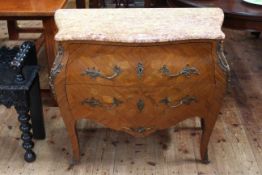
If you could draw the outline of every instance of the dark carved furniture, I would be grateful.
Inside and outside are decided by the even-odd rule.
[[[262,6],[250,4],[242,1],[243,0],[189,0],[167,0],[168,3],[170,7],[217,7],[222,8],[225,14],[225,20],[223,26],[229,28],[240,30],[254,30],[258,32],[262,32]],[[259,37],[259,33],[255,33],[258,35]]]
[[[24,42],[20,48],[16,47],[11,49],[4,47],[0,48],[0,72],[1,76],[0,81],[0,104],[2,104],[9,108],[9,107],[14,106],[18,114],[18,119],[20,123],[20,129],[22,132],[21,138],[23,141],[22,145],[25,150],[24,158],[27,162],[31,162],[35,160],[36,156],[32,149],[33,149],[34,145],[32,138],[33,137],[36,139],[45,139],[45,132],[44,128],[42,106],[40,94],[38,72],[38,67],[36,64],[36,54],[34,44],[30,42]],[[33,136],[30,131],[32,126],[33,132]],[[32,124],[33,125],[29,124],[31,119]]]
[[[225,91],[229,67],[223,53],[222,41],[224,37],[221,27],[223,20],[223,11],[219,9],[174,9],[170,8],[155,9],[123,9],[119,10],[109,9],[96,9],[84,10],[68,9],[58,10],[55,15],[59,31],[55,38],[60,44],[60,48],[51,72],[51,79],[50,84],[54,92],[72,144],[74,160],[79,161],[80,155],[76,127],[76,121],[84,118],[92,120],[112,129],[126,132],[134,136],[144,137],[158,130],[165,129],[191,117],[200,117],[202,122],[202,134],[200,152],[203,163],[208,163],[208,156],[207,146],[218,115]]]

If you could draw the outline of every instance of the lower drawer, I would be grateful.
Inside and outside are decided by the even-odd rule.
[[[190,89],[174,87],[134,88],[129,88],[92,85],[67,85],[66,87],[68,100],[73,114],[76,118],[87,118],[104,125],[107,127],[118,130],[125,130],[134,135],[145,134],[150,133],[157,129],[169,127],[181,120],[190,117],[204,115],[207,100],[211,90],[211,85],[205,85],[201,91],[198,89]]]

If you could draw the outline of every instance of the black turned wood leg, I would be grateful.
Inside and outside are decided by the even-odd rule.
[[[29,94],[29,98],[30,110],[32,126],[33,134],[34,139],[45,139],[46,134],[45,133],[44,121],[43,117],[43,113],[41,97],[40,90],[39,79],[38,75],[37,75],[31,87]]]
[[[16,101],[15,108],[18,114],[18,119],[20,123],[20,129],[22,133],[21,136],[22,141],[23,141],[22,145],[25,150],[24,159],[28,162],[33,162],[36,158],[36,156],[32,149],[33,149],[34,145],[33,141],[32,140],[31,126],[30,121],[29,123],[31,117],[30,117],[29,113],[27,93],[24,91],[20,92],[17,92],[17,97]]]
[[[28,115],[28,110],[22,110],[24,109],[16,111],[19,113],[18,119],[20,123],[20,129],[22,132],[21,139],[23,140],[23,144],[22,145],[25,150],[26,151],[24,155],[24,159],[28,162],[33,162],[36,158],[36,156],[32,149],[33,149],[34,145],[33,141],[32,140],[32,133],[30,132],[31,128],[31,124],[29,123],[30,117],[29,113]]]

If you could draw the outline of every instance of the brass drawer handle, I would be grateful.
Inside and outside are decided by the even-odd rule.
[[[105,103],[103,104],[100,100],[96,99],[93,97],[89,98],[87,98],[80,103],[88,105],[91,107],[110,107],[108,108],[116,107],[123,103],[123,102],[114,97],[113,96],[113,100],[111,104],[107,104]]]
[[[114,66],[112,71],[113,71],[112,75],[107,76],[102,73],[94,67],[92,68],[87,68],[84,73],[84,75],[87,75],[94,79],[98,77],[103,78],[109,80],[111,80],[117,77],[122,71],[120,67],[118,66]]]
[[[140,127],[134,128],[124,127],[122,128],[133,132],[140,133],[140,134],[153,129],[154,128],[144,127]]]
[[[176,73],[171,73],[167,66],[168,65],[163,65],[163,66],[160,70],[161,73],[168,77],[177,77],[181,76],[190,77],[192,75],[198,75],[200,74],[198,69],[194,67],[190,67],[189,65],[186,65],[180,72]]]
[[[197,100],[195,96],[186,96],[184,97],[179,100],[174,104],[171,104],[171,102],[169,98],[167,97],[163,98],[165,99],[160,100],[160,103],[162,103],[170,107],[174,108],[178,107],[182,105],[189,105],[193,102],[196,102]]]

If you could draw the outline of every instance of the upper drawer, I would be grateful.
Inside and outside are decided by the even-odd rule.
[[[69,55],[69,60],[67,66],[67,84],[95,84],[117,86],[134,86],[138,85],[149,86],[168,86],[173,84],[190,83],[195,83],[203,80],[207,81],[212,79],[213,75],[212,56],[212,47],[211,43],[180,43],[169,45],[147,46],[119,46],[99,45],[95,45],[80,43],[82,44],[72,44],[68,47],[74,47],[78,49],[67,49],[72,52]]]

